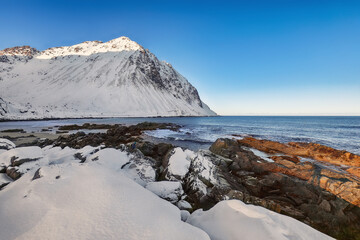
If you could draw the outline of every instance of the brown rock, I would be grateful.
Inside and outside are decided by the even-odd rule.
[[[297,156],[314,159],[320,161],[328,162],[333,164],[360,167],[360,156],[342,150],[338,150],[322,145],[314,143],[292,142],[285,144],[272,141],[268,140],[261,140],[253,138],[248,137],[237,141],[241,144],[267,153],[283,153],[288,155]]]

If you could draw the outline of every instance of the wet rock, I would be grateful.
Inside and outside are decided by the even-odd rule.
[[[122,144],[125,144],[134,142],[138,143],[142,141],[141,135],[143,131],[147,130],[166,129],[177,130],[180,126],[172,124],[164,123],[150,123],[146,122],[144,123],[140,123],[136,125],[127,126],[115,125],[107,125],[102,127],[109,129],[104,133],[92,133],[86,134],[83,132],[79,132],[65,136],[61,136],[52,143],[56,146],[65,147],[66,146],[79,149],[87,145],[94,146],[94,147],[103,144],[107,147],[117,147]],[[158,154],[156,147],[151,146],[151,143],[143,146],[143,151],[151,155]],[[78,129],[81,126],[77,126],[72,126],[67,128],[74,128]],[[85,127],[91,128],[92,125],[85,125]]]
[[[95,129],[109,129],[113,127],[115,125],[105,124],[95,124],[85,123],[82,125],[75,125],[77,124],[71,125],[67,125],[61,126],[57,129],[59,130],[64,131],[70,131],[84,129],[90,130]]]
[[[13,132],[18,133],[25,133],[27,132],[22,129],[8,129],[4,130],[0,131],[0,132],[7,133],[15,133]]]

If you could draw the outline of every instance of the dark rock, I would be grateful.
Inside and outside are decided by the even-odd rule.
[[[235,198],[251,204],[262,206],[269,209],[295,218],[327,234],[340,239],[358,239],[360,235],[359,181],[340,172],[330,169],[325,169],[311,163],[301,163],[297,155],[272,157],[273,162],[268,162],[246,149],[255,145],[246,144],[242,141],[227,139],[219,139],[209,148],[213,152],[232,161],[230,165],[218,165],[224,178],[230,185],[232,189],[224,195],[230,199]],[[283,152],[283,144],[274,142],[261,146],[262,141],[255,140],[257,144],[255,148],[270,153],[276,153]],[[216,195],[207,199],[207,203],[201,203],[196,207],[202,207],[217,201],[217,199],[224,199],[223,193],[212,191]]]
[[[32,179],[33,180],[34,180],[38,179],[42,177],[41,172],[40,173],[41,168],[37,169],[37,170],[34,175]]]
[[[86,157],[82,156],[82,154],[81,153],[78,153],[74,154],[74,156],[75,158],[80,160],[80,163],[84,163],[86,161]]]
[[[22,174],[19,172],[18,168],[14,167],[8,167],[6,170],[6,172],[7,176],[14,180],[16,180],[20,178]]]
[[[0,131],[0,132],[7,133],[19,132],[20,133],[25,133],[27,132],[22,129],[7,129],[5,130]]]
[[[18,157],[14,156],[11,159],[11,166],[14,167],[19,166],[24,163],[27,162],[36,161],[41,158],[25,158],[19,159]]]

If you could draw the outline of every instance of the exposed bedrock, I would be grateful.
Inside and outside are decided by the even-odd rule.
[[[254,148],[267,153],[283,153],[289,155],[299,156],[307,158],[311,158],[316,160],[338,165],[345,165],[355,167],[360,167],[360,156],[343,150],[334,149],[330,147],[315,143],[294,142],[290,142],[285,144],[268,140],[261,140],[254,138],[248,137],[237,141],[246,146]]]
[[[266,150],[270,153],[278,153],[268,161],[256,155],[248,149],[250,145],[238,140],[224,139],[218,139],[210,148],[211,152],[230,160],[225,163],[219,165],[219,171],[230,186],[230,192],[221,187],[223,197],[239,199],[245,202],[261,206],[295,218],[304,222],[323,232],[339,239],[360,239],[360,192],[359,181],[348,174],[334,169],[326,168],[311,162],[301,162],[296,154],[282,155],[285,150],[281,151],[268,147],[261,146],[261,142],[256,141],[258,150]],[[271,142],[272,146],[283,146],[279,143]]]

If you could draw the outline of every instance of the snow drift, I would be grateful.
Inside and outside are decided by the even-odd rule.
[[[244,240],[265,239],[284,240],[289,239],[306,240],[310,239],[325,240],[332,239],[332,238],[314,229],[307,225],[287,216],[282,215],[261,207],[252,205],[248,205],[238,200],[229,200],[225,201],[222,201],[206,212],[200,209],[191,214],[187,221],[189,223],[202,229],[207,232],[212,240],[223,240],[221,239],[232,240],[240,239]]]
[[[201,240],[218,239],[327,239],[331,238],[292,218],[278,214],[257,206],[247,205],[237,200],[223,201],[208,211],[198,210],[191,214],[182,208],[189,204],[182,199],[183,190],[180,181],[167,181],[155,182],[154,173],[146,158],[142,158],[133,153],[118,149],[87,146],[81,149],[64,148],[48,146],[43,148],[31,147],[14,148],[0,152],[0,165],[9,166],[13,159],[27,159],[27,161],[14,168],[23,174],[18,180],[12,181],[4,173],[0,173],[0,183],[5,186],[0,192],[0,239],[145,239],[197,239]],[[187,150],[185,154],[178,149],[175,153],[177,159],[184,157],[188,161],[200,154]]]

